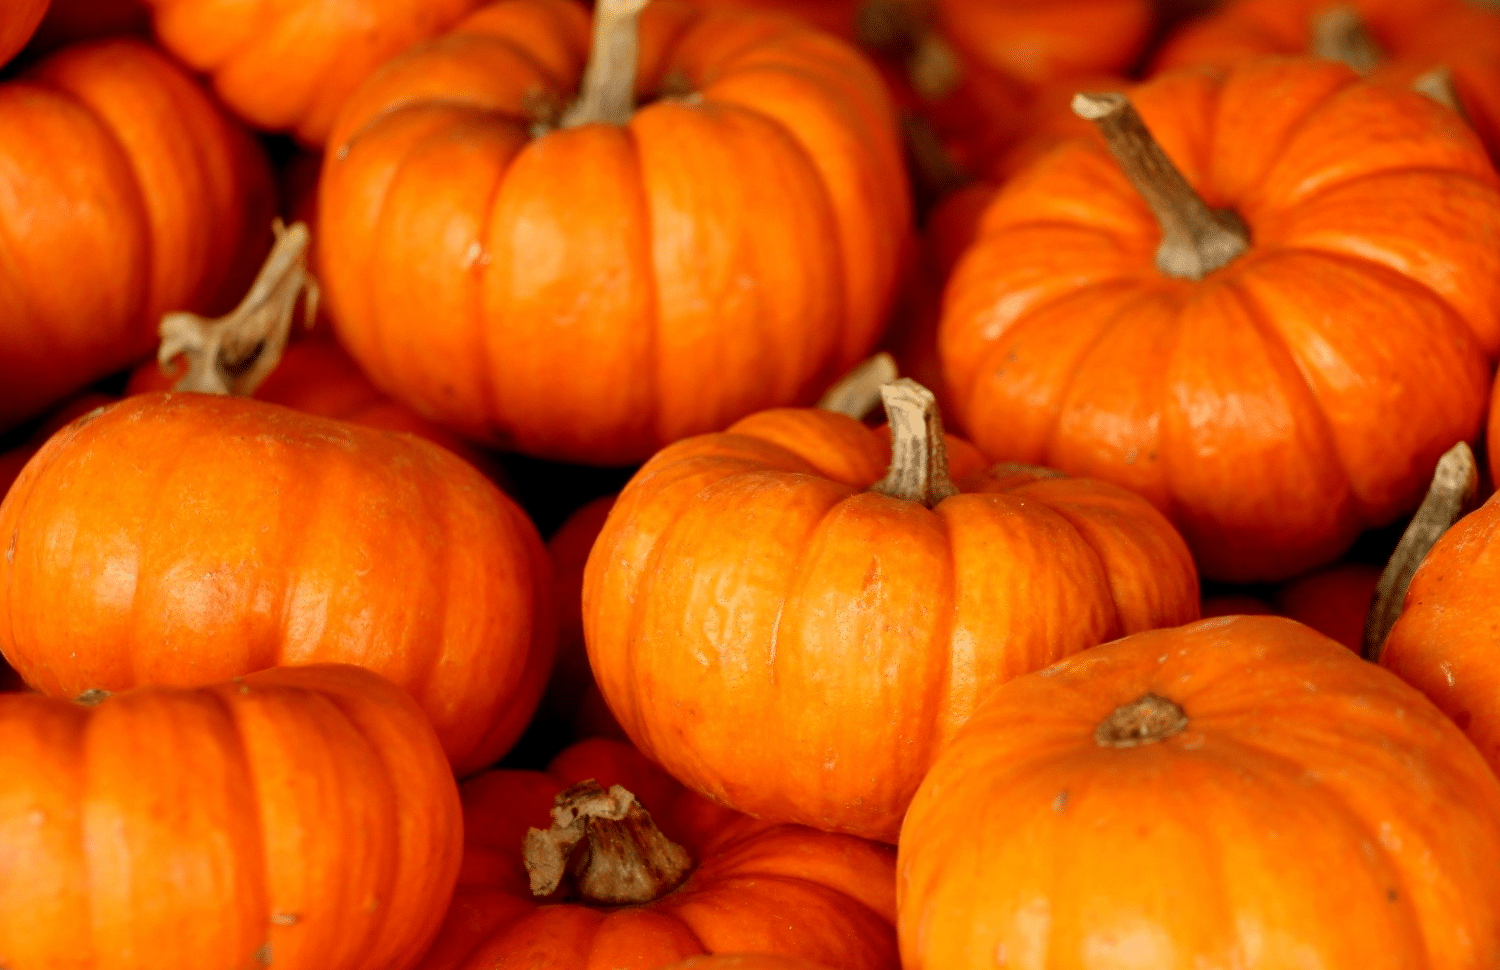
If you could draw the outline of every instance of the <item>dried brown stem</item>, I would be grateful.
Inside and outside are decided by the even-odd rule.
[[[882,401],[881,388],[898,378],[898,370],[894,359],[888,352],[880,352],[860,363],[828,390],[816,405],[820,409],[842,414],[862,421]]]
[[[1110,151],[1156,217],[1163,234],[1156,256],[1156,265],[1164,274],[1194,281],[1233,261],[1247,250],[1250,244],[1248,231],[1233,212],[1212,210],[1189,184],[1150,133],[1130,99],[1121,93],[1077,93],[1071,105],[1077,115],[1093,122],[1104,137]]]
[[[1174,702],[1154,693],[1148,693],[1132,702],[1118,707],[1097,726],[1095,736],[1097,744],[1103,747],[1126,748],[1142,746],[1159,742],[1178,734],[1188,726],[1188,719],[1182,708]]]
[[[931,391],[910,378],[902,378],[881,387],[881,393],[890,425],[892,459],[888,474],[869,490],[895,498],[920,503],[929,508],[959,492],[948,474],[948,459],[941,418],[934,396]]]
[[[1342,4],[1316,12],[1312,18],[1310,52],[1317,57],[1343,63],[1361,75],[1369,75],[1385,61],[1386,55],[1370,33],[1364,19],[1356,8]]]
[[[175,390],[226,395],[249,396],[276,367],[287,342],[297,301],[304,296],[305,318],[310,327],[316,316],[320,288],[305,266],[311,237],[306,223],[298,222],[287,228],[278,219],[273,225],[277,237],[275,245],[246,296],[232,312],[214,321],[189,312],[168,313],[161,319],[158,364],[165,369],[181,355],[187,359],[187,372],[173,385]]]
[[[1428,97],[1455,112],[1468,123],[1469,119],[1458,96],[1451,70],[1445,65],[1438,65],[1414,79],[1411,85],[1413,90]]]
[[[1430,550],[1450,527],[1475,507],[1478,493],[1479,469],[1468,443],[1460,442],[1442,456],[1438,463],[1427,495],[1408,525],[1379,580],[1366,620],[1362,643],[1362,655],[1369,661],[1378,663],[1388,634],[1400,615],[1410,581]]]
[[[590,55],[582,81],[579,99],[561,116],[562,127],[574,127],[592,123],[624,125],[629,122],[635,111],[635,82],[639,49],[639,17],[649,0],[599,0],[595,7]]]
[[[940,100],[956,89],[962,79],[962,65],[957,53],[936,27],[934,15],[929,0],[865,0],[856,13],[856,35],[863,46],[869,50],[901,62],[914,89],[927,100]]]
[[[586,902],[604,905],[643,904],[659,899],[680,885],[693,869],[689,852],[666,837],[631,793],[617,784],[606,791],[591,778],[567,789],[557,795],[551,814],[553,822],[549,830],[529,829],[524,839],[523,858],[534,896],[550,895],[569,877],[577,896]]]

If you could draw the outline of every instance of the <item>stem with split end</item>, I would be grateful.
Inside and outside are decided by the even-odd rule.
[[[1196,280],[1240,257],[1249,247],[1249,234],[1235,213],[1212,211],[1181,174],[1150,133],[1130,99],[1122,93],[1077,93],[1071,107],[1078,116],[1092,121],[1104,137],[1110,151],[1156,217],[1163,234],[1156,256],[1156,266],[1171,277]]]
[[[639,49],[639,16],[649,0],[600,0],[595,7],[590,55],[583,79],[579,98],[562,116],[562,127],[573,127],[594,123],[624,125],[630,121],[635,109],[634,91]]]
[[[1387,636],[1401,614],[1410,581],[1430,550],[1450,527],[1474,508],[1477,497],[1479,470],[1473,454],[1466,442],[1460,442],[1441,457],[1428,493],[1406,529],[1379,580],[1366,620],[1362,643],[1362,656],[1373,663],[1379,661]]]
[[[869,490],[894,498],[920,503],[929,508],[959,492],[948,474],[948,458],[941,418],[934,396],[931,391],[909,378],[903,378],[882,386],[881,393],[890,426],[892,461],[887,475]]]
[[[558,793],[551,814],[553,822],[549,830],[528,829],[523,846],[523,860],[534,896],[550,895],[570,876],[577,895],[585,902],[604,905],[646,904],[662,897],[682,883],[692,871],[692,861],[687,851],[667,838],[631,793],[617,784],[606,791],[592,778]]]
[[[298,222],[286,229],[278,219],[274,224],[277,241],[247,295],[233,311],[215,321],[187,312],[165,314],[158,330],[161,338],[157,361],[164,368],[181,355],[187,358],[187,372],[174,386],[174,390],[240,396],[251,395],[276,366],[286,345],[297,300],[305,294],[305,318],[310,327],[315,319],[319,293],[318,284],[305,267],[311,236],[306,223]]]
[[[898,373],[895,359],[888,352],[880,352],[862,362],[831,387],[819,401],[817,407],[823,410],[843,414],[857,420],[862,420],[882,401],[881,392],[882,387],[897,379]]]
[[[1385,53],[1371,35],[1363,18],[1356,8],[1346,5],[1340,5],[1317,12],[1313,17],[1311,27],[1311,52],[1314,56],[1343,63],[1361,75],[1369,75],[1386,60]]]

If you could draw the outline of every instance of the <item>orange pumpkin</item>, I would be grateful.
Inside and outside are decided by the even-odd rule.
[[[672,966],[669,970],[831,970],[824,966],[796,958],[761,954],[732,954],[693,957]]]
[[[273,198],[267,163],[254,143],[223,116],[203,91],[161,54],[134,40],[113,40],[65,49],[0,87],[1,182],[16,189],[0,196],[0,226],[9,242],[0,273],[0,428],[32,416],[93,380],[137,361],[153,346],[158,319],[169,309],[215,310],[233,303],[269,243]]]
[[[932,761],[988,690],[1012,677],[1125,633],[1194,619],[1198,608],[1196,577],[1183,542],[1147,503],[1122,489],[1033,468],[986,467],[971,445],[943,435],[929,392],[905,378],[885,388],[897,441],[841,415],[793,408],[761,412],[718,434],[689,439],[661,451],[626,485],[593,549],[585,571],[584,624],[590,662],[603,695],[630,739],[682,781],[720,802],[756,816],[893,841],[908,801]]]
[[[7,62],[26,45],[47,11],[50,0],[8,0],[7,8],[0,17],[0,66]]]
[[[410,967],[434,938],[458,875],[464,834],[457,790],[439,745],[415,704],[401,691],[367,671],[343,665],[271,670],[200,689],[144,687],[87,705],[30,694],[0,695],[0,961],[13,969],[143,965],[164,970],[233,970],[264,964],[292,970],[356,970]]]
[[[0,650],[34,688],[66,698],[90,689],[121,690],[143,683],[198,685],[280,664],[353,662],[386,676],[416,696],[459,774],[473,772],[498,759],[519,736],[535,706],[551,664],[554,638],[549,570],[537,531],[517,506],[466,462],[420,439],[334,421],[251,400],[192,394],[131,397],[67,426],[35,455],[0,506],[0,535],[7,551],[0,565],[0,609],[9,619],[0,635]]]
[[[1185,968],[1388,967],[1477,968],[1494,965],[1500,948],[1500,783],[1460,732],[1417,692],[1342,647],[1294,622],[1275,617],[1232,617],[1128,637],[1006,684],[978,709],[923,783],[902,828],[898,866],[899,931],[905,970],[1062,966]]]
[[[1368,525],[1383,524],[1414,508],[1442,450],[1479,432],[1489,381],[1488,361],[1500,345],[1500,183],[1475,137],[1451,113],[1415,93],[1361,82],[1342,64],[1278,60],[1245,63],[1224,76],[1193,70],[1164,75],[1129,94],[1080,95],[1078,107],[1111,131],[1116,158],[1100,139],[1069,141],[1016,177],[985,213],[980,234],[949,282],[938,342],[961,425],[992,459],[1041,463],[1131,487],[1165,511],[1182,531],[1206,576],[1240,582],[1283,579],[1332,560]]]
[[[595,738],[561,752],[544,773],[504,770],[479,775],[462,785],[466,838],[464,862],[452,908],[434,946],[417,970],[489,970],[503,967],[542,970],[624,967],[654,970],[695,954],[750,951],[804,958],[847,970],[897,970],[894,930],[894,857],[889,848],[843,836],[758,821],[722,808],[685,789],[627,745]]]
[[[228,8],[215,0],[144,0],[153,11],[155,33],[164,47],[196,71],[209,75],[220,98],[238,114],[261,129],[290,132],[307,145],[322,146],[341,107],[360,83],[385,61],[449,28],[482,0],[286,0],[243,0]]]
[[[1131,67],[1141,52],[1152,28],[1153,12],[1149,0],[930,0],[942,31],[963,55],[986,67],[1037,86],[1065,75],[1102,71],[1119,73]]]
[[[115,399],[102,393],[88,392],[69,401],[38,424],[20,445],[0,453],[0,500],[5,495],[31,457],[59,430],[76,419],[99,407],[112,403]]]
[[[740,11],[699,14],[670,2],[652,3],[639,18],[639,70],[602,60],[581,101],[574,102],[590,36],[586,12],[569,0],[503,0],[474,14],[451,34],[387,64],[356,93],[338,120],[320,186],[320,266],[333,320],[346,347],[379,386],[423,414],[473,437],[541,456],[599,464],[627,464],[682,436],[717,429],[760,407],[811,399],[826,382],[865,354],[882,327],[910,217],[893,118],[875,72],[848,45],[784,19]],[[635,38],[634,14],[610,0],[604,37]]]
[[[1356,652],[1361,651],[1364,626],[1382,571],[1380,567],[1359,562],[1344,562],[1317,570],[1284,584],[1276,590],[1274,597],[1278,612],[1301,622]]]

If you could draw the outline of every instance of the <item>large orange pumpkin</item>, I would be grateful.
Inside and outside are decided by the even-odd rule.
[[[0,610],[8,619],[0,633],[0,650],[33,687],[51,695],[74,696],[89,689],[121,690],[143,683],[198,685],[277,665],[343,661],[369,667],[410,691],[431,719],[457,771],[468,774],[493,762],[516,740],[533,711],[551,664],[554,635],[548,564],[539,536],[520,509],[465,461],[418,438],[338,422],[251,400],[191,394],[131,397],[65,427],[32,459],[0,506]]]
[[[1367,525],[1383,524],[1414,508],[1443,449],[1480,431],[1491,358],[1500,345],[1500,181],[1473,134],[1451,112],[1412,92],[1360,82],[1346,66],[1312,61],[1249,61],[1224,76],[1199,70],[1169,73],[1124,95],[1080,96],[1079,107],[1108,130],[1132,177],[1099,138],[1069,141],[1017,176],[986,211],[979,235],[949,282],[939,340],[943,366],[962,426],[993,459],[1040,463],[1126,485],[1150,499],[1180,527],[1206,576],[1240,582],[1281,579],[1335,559]]]
[[[0,270],[0,428],[35,414],[92,380],[129,365],[149,353],[160,316],[170,310],[216,310],[232,305],[270,241],[273,193],[265,160],[251,140],[222,115],[205,93],[165,57],[137,41],[115,40],[68,48],[0,87],[0,226],[8,242]]]
[[[562,751],[545,772],[501,770],[476,776],[462,786],[466,834],[464,862],[451,911],[421,970],[577,970],[622,967],[655,970],[696,954],[747,951],[804,958],[844,970],[898,970],[894,931],[894,855],[889,848],[850,837],[757,821],[716,805],[688,791],[626,744],[595,738]]]
[[[967,442],[942,436],[940,420],[926,390],[906,379],[885,388],[896,431],[895,456],[887,437],[841,415],[793,408],[761,412],[718,434],[689,439],[663,450],[622,491],[584,571],[584,624],[590,661],[602,694],[627,734],[647,754],[693,788],[752,815],[893,841],[907,802],[935,757],[987,692],[1005,680],[1125,633],[1193,620],[1198,608],[1196,577],[1183,542],[1146,502],[1118,487],[1010,465],[989,469]]]
[[[459,871],[464,830],[456,786],[435,737],[417,707],[402,691],[361,668],[327,665],[266,671],[202,689],[144,687],[88,706],[32,694],[0,695],[0,963],[9,968],[149,967],[164,970],[237,970],[260,965],[296,970],[400,970],[414,965],[438,930]]]
[[[761,407],[811,400],[828,381],[866,353],[882,327],[910,217],[893,116],[875,71],[846,44],[784,18],[738,11],[703,13],[660,0],[639,16],[639,71],[605,58],[575,104],[589,39],[588,14],[571,0],[503,0],[474,14],[452,33],[386,65],[357,92],[338,120],[320,184],[320,269],[339,336],[377,385],[429,416],[469,435],[538,455],[597,464],[637,462],[672,439],[719,428]],[[603,38],[634,39],[634,14],[610,0]]]
[[[237,113],[259,128],[291,132],[308,144],[321,147],[345,101],[361,82],[386,60],[450,27],[482,0],[240,0],[228,7],[215,0],[144,0],[153,10],[156,34],[164,46],[191,68],[209,75],[219,96]]]
[[[925,779],[902,828],[899,856],[899,929],[905,970],[1080,967],[1178,970],[1208,966],[1268,970],[1298,967],[1480,969],[1500,960],[1500,784],[1462,734],[1420,694],[1344,648],[1292,621],[1271,617],[1231,617],[1130,637],[1009,682],[982,705]]]
[[[0,15],[0,65],[6,63],[27,43],[47,11],[50,0],[8,0],[5,10]]]

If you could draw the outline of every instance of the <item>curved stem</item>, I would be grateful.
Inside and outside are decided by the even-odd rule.
[[[887,475],[869,490],[894,498],[919,503],[931,508],[959,491],[949,476],[947,454],[941,418],[934,396],[931,391],[910,378],[901,378],[880,388],[890,426],[892,461]]]
[[[1093,122],[1105,139],[1108,148],[1154,214],[1162,230],[1162,239],[1156,255],[1156,265],[1163,273],[1178,278],[1197,280],[1233,261],[1249,248],[1249,233],[1234,212],[1212,210],[1193,189],[1154,139],[1129,98],[1121,93],[1079,93],[1073,98],[1072,109],[1077,115]]]
[[[1386,55],[1370,33],[1362,16],[1354,6],[1341,4],[1315,13],[1312,20],[1310,52],[1317,57],[1343,63],[1361,75],[1369,75],[1386,60]]]
[[[180,356],[187,357],[187,372],[174,384],[174,390],[237,396],[250,396],[277,365],[287,342],[297,301],[305,294],[305,320],[310,327],[316,316],[319,294],[318,284],[305,267],[311,236],[305,223],[297,222],[287,229],[278,218],[273,225],[277,239],[263,267],[242,302],[227,315],[213,320],[182,311],[165,315],[158,329],[162,340],[157,361],[164,369]]]
[[[1460,442],[1442,456],[1438,463],[1427,495],[1408,525],[1379,580],[1366,620],[1362,641],[1362,654],[1366,660],[1378,663],[1388,634],[1401,614],[1407,590],[1414,575],[1430,550],[1451,526],[1473,509],[1477,498],[1479,471],[1473,454],[1467,443]]]
[[[643,904],[661,898],[682,883],[693,869],[688,851],[666,838],[633,794],[617,784],[606,792],[594,779],[577,783],[557,795],[551,814],[553,822],[549,830],[529,829],[523,842],[523,860],[534,896],[551,895],[569,876],[579,897],[587,902],[605,905]]]
[[[1188,719],[1181,706],[1170,700],[1154,693],[1148,693],[1132,702],[1118,707],[1096,727],[1095,740],[1100,747],[1125,748],[1137,747],[1160,742],[1179,733],[1188,726]]]
[[[895,360],[888,352],[880,352],[860,363],[828,390],[815,406],[820,409],[846,415],[857,420],[862,420],[882,401],[881,388],[898,378],[898,372]]]
[[[649,0],[599,0],[595,7],[590,55],[583,78],[579,98],[562,116],[562,127],[573,127],[594,123],[626,125],[635,111],[634,89],[639,51],[639,17]]]

